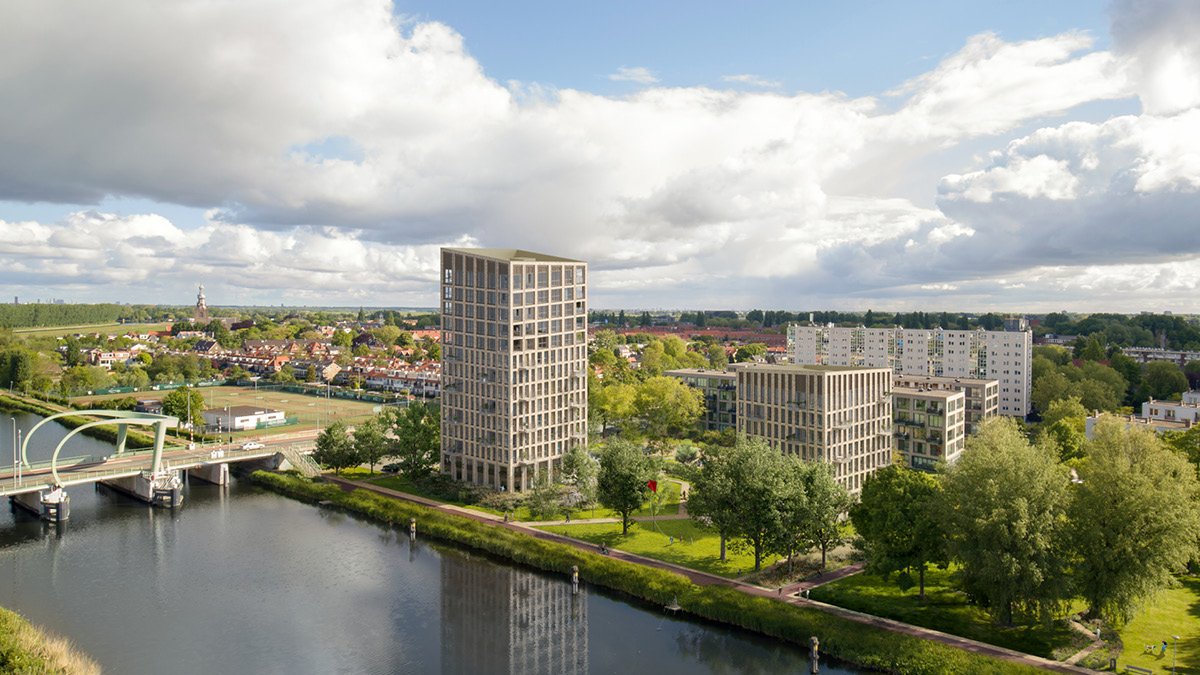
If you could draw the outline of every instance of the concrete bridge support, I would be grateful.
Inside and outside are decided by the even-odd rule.
[[[188,469],[188,474],[189,478],[196,478],[206,482],[218,485],[226,485],[229,481],[229,466],[225,463],[215,463],[213,464],[205,464],[199,467]]]
[[[130,477],[110,479],[101,482],[110,487],[149,504],[167,507],[176,507],[182,504],[182,482],[179,471],[164,469],[155,474],[146,472]]]
[[[69,517],[69,497],[62,488],[54,488],[49,490],[34,492],[29,492],[11,496],[10,501],[14,504],[46,520],[54,522],[65,522]]]

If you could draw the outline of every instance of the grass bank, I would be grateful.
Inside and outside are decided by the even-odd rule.
[[[951,581],[952,570],[926,570],[926,601],[918,600],[916,586],[902,592],[893,575],[886,578],[877,575],[859,574],[811,590],[812,599],[853,610],[884,617],[1051,659],[1065,658],[1086,646],[1088,641],[1079,636],[1061,620],[1048,629],[1034,620],[1027,624],[1005,627],[995,625],[988,613],[977,605],[968,603],[967,598]]]
[[[48,417],[63,411],[54,408],[42,403],[6,394],[0,394],[0,409],[7,412],[20,411]],[[150,435],[130,427],[127,436],[126,449],[133,449],[153,447],[154,439]],[[91,427],[81,432],[84,435],[106,441],[116,443],[118,435],[117,426]],[[73,429],[96,420],[85,417],[86,411],[54,420],[67,427]]]
[[[67,640],[50,634],[34,626],[18,614],[7,609],[0,609],[0,675],[97,675],[101,672],[99,666],[89,658],[76,650]]]
[[[622,535],[621,523],[579,524],[544,526],[539,529],[598,544],[602,543],[632,553],[733,579],[754,569],[754,557],[752,552],[734,550],[731,545],[727,546],[727,560],[720,560],[720,538],[711,530],[706,530],[690,520],[639,521],[632,524],[628,535]]]
[[[977,654],[860,623],[811,608],[796,606],[718,586],[698,587],[680,575],[581,551],[566,544],[543,541],[529,535],[360,490],[347,494],[337,486],[292,475],[258,471],[249,478],[258,485],[308,501],[327,500],[350,511],[404,527],[412,517],[417,519],[419,533],[476,548],[539,569],[566,575],[574,564],[579,567],[580,579],[664,606],[676,598],[683,610],[700,617],[744,628],[804,646],[810,636],[818,636],[825,654],[867,667],[900,675],[1032,675],[1042,670]]]

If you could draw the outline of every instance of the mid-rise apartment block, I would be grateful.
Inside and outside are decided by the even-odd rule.
[[[965,424],[966,400],[965,392],[946,389],[895,387],[892,392],[893,405],[895,449],[908,467],[931,472],[939,461],[954,462],[965,448]]]
[[[937,390],[960,391],[964,393],[966,410],[965,423],[965,432],[969,435],[977,433],[983,420],[999,415],[999,381],[995,380],[964,378],[953,378],[925,376],[899,375],[894,377],[893,383],[897,387],[922,390]]]
[[[587,419],[587,264],[580,261],[514,249],[441,249],[442,378],[441,470],[454,478],[503,490],[525,490],[539,472],[556,469],[571,446],[586,443]]]
[[[678,369],[664,372],[665,376],[674,377],[697,389],[702,393],[705,407],[705,416],[700,422],[703,429],[719,431],[728,428],[737,428],[737,375],[733,372],[720,371],[709,369]]]
[[[999,413],[1024,418],[1030,410],[1032,346],[1032,334],[1022,322],[1014,321],[1010,326],[1015,329],[1005,331],[884,328],[791,325],[788,334],[789,358],[795,364],[807,364],[889,368],[897,375],[918,375],[955,378],[992,379],[999,381]]]
[[[837,480],[853,493],[858,493],[866,476],[891,462],[892,448],[891,370],[884,368],[861,368],[814,365],[779,365],[755,364],[736,369],[738,401],[737,429],[748,436],[762,438],[773,447],[806,460],[828,462],[833,464]]]

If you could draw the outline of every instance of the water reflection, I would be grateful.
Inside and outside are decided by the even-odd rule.
[[[574,595],[569,580],[534,574],[510,567],[497,571],[496,565],[484,558],[458,552],[443,551],[441,607],[442,675],[473,675],[477,673],[581,675],[588,673],[588,595],[585,589]]]

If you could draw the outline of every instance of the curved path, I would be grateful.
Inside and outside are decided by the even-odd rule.
[[[803,598],[791,590],[796,584],[785,589],[787,594],[611,548],[610,557],[633,563],[677,573],[702,586],[718,585],[731,587],[751,595],[777,599],[791,604],[810,607],[833,615],[915,637],[934,641],[960,649],[1053,672],[1080,675],[1094,674],[1095,671],[944,633]],[[361,488],[386,496],[419,504],[495,526],[522,532],[543,540],[567,544],[588,552],[598,553],[598,547],[588,542],[536,529],[530,523],[506,522],[499,516],[443,503],[370,484],[325,475],[325,478],[338,485],[347,492]],[[826,582],[834,580],[832,573],[826,576]]]

